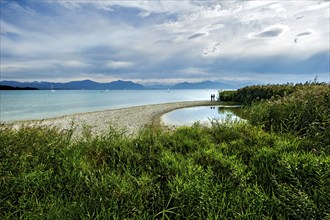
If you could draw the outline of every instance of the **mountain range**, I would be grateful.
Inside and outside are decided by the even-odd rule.
[[[89,90],[125,90],[123,89],[132,90],[136,90],[159,89],[168,89],[166,88],[173,89],[233,89],[237,87],[229,84],[219,82],[207,81],[200,82],[196,83],[191,83],[185,82],[176,84],[171,86],[165,85],[154,85],[146,86],[130,81],[123,81],[121,80],[104,83],[101,83],[90,80],[83,80],[81,81],[74,81],[62,83],[48,82],[41,82],[37,81],[31,82],[6,81],[1,81],[0,85],[6,86],[19,87],[19,88],[26,87],[35,88],[43,90],[48,90],[52,88],[56,90],[80,90],[84,89]]]

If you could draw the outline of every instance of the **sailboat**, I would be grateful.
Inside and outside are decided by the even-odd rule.
[[[55,92],[54,88],[53,87],[53,83],[51,86],[51,92]]]

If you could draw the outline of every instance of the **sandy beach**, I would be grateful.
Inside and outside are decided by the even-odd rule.
[[[110,126],[116,130],[121,132],[128,136],[134,136],[146,126],[154,124],[159,125],[161,115],[174,110],[187,107],[214,105],[218,105],[218,102],[202,101],[187,101],[185,102],[179,102],[159,104],[147,105],[124,108],[92,112],[84,113],[79,113],[71,115],[67,115],[59,117],[40,120],[23,121],[12,123],[7,123],[1,126],[13,126],[14,128],[18,128],[23,125],[26,126],[51,126],[56,127],[62,130],[66,130],[74,128],[74,136],[80,136],[85,131],[89,129],[92,135],[104,133]]]

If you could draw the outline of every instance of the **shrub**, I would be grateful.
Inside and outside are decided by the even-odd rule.
[[[311,85],[298,90],[290,95],[277,100],[270,100],[253,105],[248,109],[249,115],[249,121],[254,125],[262,125],[266,131],[271,131],[285,133],[293,133],[302,137],[308,137],[313,139],[317,145],[324,146],[330,146],[330,87],[326,85]]]

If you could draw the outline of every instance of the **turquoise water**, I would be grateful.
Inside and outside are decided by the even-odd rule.
[[[188,125],[192,125],[197,122],[204,125],[209,125],[211,124],[211,120],[214,119],[220,121],[227,121],[225,120],[234,121],[238,121],[242,120],[240,117],[236,116],[232,110],[230,110],[234,108],[212,107],[208,107],[205,106],[201,107],[193,107],[176,110],[168,113],[162,116],[162,118],[163,122],[167,125],[175,125],[179,126]]]
[[[108,91],[92,90],[56,90],[54,93],[48,90],[12,91],[0,90],[0,118],[1,122],[6,122],[20,120],[42,119],[76,113],[119,108],[143,105],[182,101],[209,100],[211,94],[217,94],[217,90],[172,90],[168,92],[167,90],[112,90]]]

